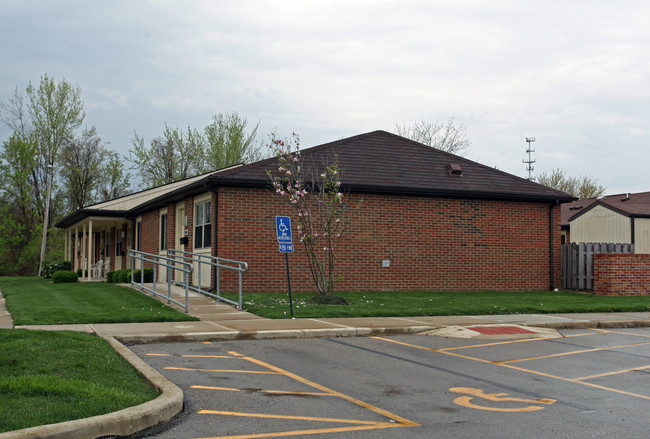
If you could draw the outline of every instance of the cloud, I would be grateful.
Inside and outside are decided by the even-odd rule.
[[[451,116],[467,126],[473,144],[469,156],[511,173],[524,176],[525,136],[538,138],[536,170],[543,172],[559,166],[571,174],[589,170],[592,176],[607,178],[609,187],[625,181],[631,191],[647,189],[638,155],[643,151],[650,94],[650,6],[641,1],[522,2],[511,0],[453,2],[401,1],[232,1],[117,1],[108,3],[79,1],[6,2],[0,22],[0,38],[8,42],[0,50],[4,63],[0,78],[0,99],[45,73],[77,82],[82,88],[89,120],[112,145],[126,152],[134,129],[148,139],[160,134],[164,125],[202,127],[218,112],[236,111],[253,122],[261,121],[259,133],[300,131],[305,147],[376,129],[392,130],[396,122],[447,120]],[[610,169],[610,164],[624,158],[638,167],[636,180]]]

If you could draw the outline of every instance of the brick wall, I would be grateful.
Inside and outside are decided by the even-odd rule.
[[[603,295],[645,295],[650,294],[650,254],[596,254],[594,262],[594,294]]]
[[[544,290],[549,288],[550,278],[549,255],[549,208],[548,204],[489,201],[439,199],[413,196],[349,195],[353,203],[362,202],[354,214],[341,244],[339,272],[343,277],[337,284],[336,290],[376,291],[382,290]],[[278,252],[274,217],[278,215],[296,216],[292,210],[266,190],[220,188],[218,198],[217,234],[218,238],[218,257],[247,261],[250,270],[244,275],[244,291],[287,291],[284,255]],[[292,289],[296,291],[315,291],[302,246],[295,241],[295,253],[290,255]],[[560,217],[558,207],[553,210],[555,283],[560,283]],[[235,288],[235,276],[221,275],[229,291]],[[390,260],[390,267],[382,268],[382,260]]]
[[[153,254],[159,254],[159,229],[160,225],[159,210],[157,209],[146,213],[142,217],[142,238],[141,240],[142,252]],[[144,268],[152,268],[152,264],[148,262],[144,262]]]

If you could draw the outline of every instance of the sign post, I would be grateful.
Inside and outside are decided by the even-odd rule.
[[[276,216],[276,226],[277,238],[279,245],[279,251],[285,254],[285,259],[287,276],[288,290],[290,305],[290,314],[293,319],[293,314],[292,297],[290,279],[289,261],[288,254],[293,253],[294,249],[292,241],[291,222],[290,217],[284,216]]]

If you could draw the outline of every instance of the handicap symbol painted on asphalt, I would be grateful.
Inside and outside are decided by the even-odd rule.
[[[556,402],[556,400],[550,399],[528,399],[509,397],[507,393],[486,393],[482,390],[473,388],[455,387],[448,390],[452,392],[466,394],[472,396],[461,396],[454,399],[454,403],[464,407],[481,410],[505,412],[529,412],[541,410],[547,407],[537,405],[539,404],[548,406]],[[530,404],[535,404],[516,408],[512,408],[485,406],[471,402],[475,398],[482,398],[489,401],[496,402],[518,402]]]

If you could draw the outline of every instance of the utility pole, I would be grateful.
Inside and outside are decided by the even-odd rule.
[[[49,174],[48,177],[47,193],[46,206],[44,214],[44,223],[42,241],[40,259],[39,269],[38,276],[40,277],[42,273],[43,263],[45,255],[46,242],[47,238],[47,234],[49,215],[50,205],[51,191],[53,172],[53,164],[48,164],[46,168]]]
[[[532,158],[531,153],[535,153],[535,150],[531,148],[531,143],[535,142],[535,138],[533,137],[526,137],[526,141],[528,145],[526,152],[528,155],[528,160],[524,159],[521,159],[523,163],[527,164],[528,178],[528,180],[532,180],[532,176],[531,173],[534,169],[533,165],[536,161],[536,160]]]

